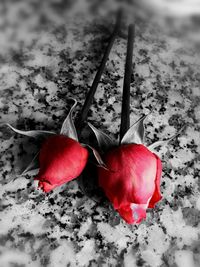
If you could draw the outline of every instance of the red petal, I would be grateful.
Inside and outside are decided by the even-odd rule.
[[[117,210],[122,218],[129,224],[139,224],[142,220],[146,218],[146,209],[147,205],[143,204],[132,204],[134,203],[127,205]]]
[[[52,185],[47,182],[41,181],[40,180],[38,184],[38,188],[39,188],[45,192],[46,193],[50,192],[50,191],[56,187],[58,185]]]
[[[156,203],[160,200],[162,199],[161,193],[160,190],[160,182],[162,171],[162,164],[160,159],[155,153],[154,155],[156,156],[157,162],[157,170],[155,182],[155,190],[151,199],[150,200],[148,208],[154,208]]]
[[[54,188],[67,182],[79,176],[86,164],[88,156],[88,151],[83,147],[76,141],[72,139],[62,135],[56,135],[47,139],[44,143],[41,149],[39,158],[40,164],[40,168],[38,176],[34,179],[40,180],[39,185],[45,192],[48,192]]]
[[[148,150],[145,146],[141,145],[133,144],[123,145],[107,153],[104,160],[110,171],[108,171],[102,168],[99,168],[99,185],[102,187],[110,201],[113,203],[115,210],[125,206],[130,203],[146,204],[149,198],[152,196],[155,189],[155,181],[157,165],[157,161],[153,153]]]

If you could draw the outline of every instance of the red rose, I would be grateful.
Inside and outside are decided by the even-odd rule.
[[[39,158],[40,167],[38,175],[35,179],[40,181],[38,185],[44,192],[48,192],[56,187],[61,185],[72,180],[80,175],[84,168],[86,164],[88,157],[88,151],[83,147],[78,142],[73,139],[63,135],[55,135],[50,137],[44,142],[40,151]]]
[[[126,222],[130,224],[135,223],[139,223],[142,219],[146,217],[146,208],[153,208],[157,202],[161,199],[160,186],[160,181],[162,169],[162,165],[160,159],[143,145],[139,144],[128,144],[126,145],[122,145],[109,151],[104,157],[104,161],[109,170],[103,168],[99,168],[98,171],[99,184],[103,189],[115,208]]]

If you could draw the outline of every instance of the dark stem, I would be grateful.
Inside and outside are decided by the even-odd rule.
[[[135,28],[133,24],[130,24],[128,30],[128,37],[127,50],[125,67],[125,71],[123,89],[122,107],[121,116],[120,136],[120,142],[130,126],[130,87],[132,71],[132,62],[133,52],[133,48],[135,33]]]
[[[116,23],[112,34],[111,34],[109,42],[107,46],[103,57],[100,65],[97,72],[93,82],[89,91],[86,97],[82,110],[81,110],[79,118],[76,125],[79,129],[81,128],[84,122],[87,118],[88,112],[91,106],[97,87],[104,69],[112,47],[115,40],[119,32],[120,28],[122,12],[123,11],[119,10],[117,16]]]

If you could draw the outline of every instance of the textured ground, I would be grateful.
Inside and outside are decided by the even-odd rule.
[[[130,226],[123,222],[107,201],[97,202],[82,193],[76,180],[71,182],[46,195],[37,190],[32,176],[21,177],[13,182],[8,181],[27,165],[37,148],[33,140],[15,134],[5,127],[1,126],[0,138],[0,263],[0,267],[53,266],[130,266],[195,267],[200,265],[200,199],[199,195],[200,187],[199,177],[200,165],[199,161],[200,145],[200,59],[192,49],[171,35],[164,35],[158,27],[152,27],[147,23],[139,21],[136,26],[136,36],[134,54],[134,74],[131,86],[131,121],[133,122],[153,107],[153,111],[146,121],[146,144],[169,137],[185,125],[183,132],[167,146],[161,149],[158,153],[163,159],[163,171],[161,186],[163,200],[157,204],[156,208],[147,212],[147,220],[136,226]],[[41,129],[58,131],[70,105],[68,98],[73,96],[80,102],[78,110],[92,81],[108,38],[113,25],[113,16],[96,10],[97,4],[93,8],[90,1],[64,1],[12,1],[1,2],[0,34],[0,123],[7,122],[21,129]],[[97,92],[95,102],[88,118],[98,127],[116,137],[119,129],[124,65],[126,46],[126,39],[118,38],[114,45],[111,55]],[[93,15],[88,16],[88,7]]]

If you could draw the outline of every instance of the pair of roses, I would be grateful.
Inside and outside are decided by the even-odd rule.
[[[122,113],[122,117],[119,143],[112,139],[89,123],[88,124],[96,136],[101,151],[102,157],[98,151],[91,146],[82,144],[78,140],[78,136],[73,121],[72,114],[77,102],[72,107],[62,126],[61,130],[59,134],[45,131],[23,131],[16,129],[8,124],[17,133],[33,137],[47,137],[42,146],[40,151],[23,173],[24,174],[33,169],[37,168],[37,159],[39,156],[39,170],[35,179],[39,181],[38,185],[44,192],[48,192],[59,186],[76,178],[81,174],[87,163],[89,154],[88,149],[92,151],[98,163],[98,181],[99,185],[104,191],[109,200],[112,202],[113,206],[127,223],[139,223],[142,219],[146,217],[146,209],[154,207],[157,202],[161,199],[160,184],[162,169],[162,165],[159,158],[156,154],[151,152],[154,148],[163,144],[171,140],[174,136],[165,141],[158,141],[147,148],[144,144],[144,127],[143,123],[146,115],[139,119],[133,126],[129,127],[130,101],[130,87],[132,68],[132,62],[134,35],[134,26],[129,24],[127,51],[123,92]],[[119,12],[114,30],[100,66],[87,97],[81,114],[82,122],[86,120],[87,114],[110,51],[116,37],[119,32],[119,28],[121,17],[121,13]]]
[[[160,142],[156,142],[147,148],[143,143],[144,135],[144,127],[143,123],[146,117],[145,115],[135,123],[126,133],[122,139],[120,145],[114,140],[101,131],[95,128],[92,124],[88,124],[95,134],[102,153],[102,158],[99,152],[90,146],[82,144],[78,141],[76,130],[72,118],[72,114],[77,102],[75,102],[63,124],[59,135],[53,132],[41,131],[24,131],[18,130],[8,124],[11,129],[20,134],[26,135],[30,137],[46,136],[46,140],[42,144],[40,151],[37,155],[39,159],[39,171],[35,178],[39,182],[38,185],[45,193],[49,192],[55,188],[76,178],[81,174],[87,163],[89,154],[88,149],[92,151],[98,162],[98,179],[99,185],[120,215],[127,223],[139,223],[142,219],[146,217],[146,209],[154,207],[157,202],[161,199],[160,186],[160,181],[162,169],[162,165],[158,156],[149,150],[161,144]],[[23,174],[37,167],[35,158],[28,167]]]

